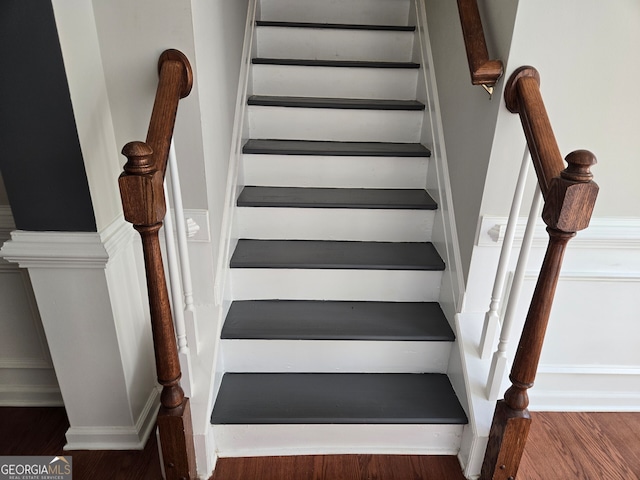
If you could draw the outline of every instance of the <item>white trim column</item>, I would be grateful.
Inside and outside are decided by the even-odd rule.
[[[159,404],[146,293],[139,257],[134,254],[136,238],[133,229],[120,217],[100,233],[82,232],[40,232],[12,231],[10,240],[0,249],[0,256],[27,269],[29,273],[70,424],[65,449],[142,449],[155,422],[155,417]]]

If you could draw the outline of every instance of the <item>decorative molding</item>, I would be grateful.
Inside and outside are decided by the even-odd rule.
[[[565,272],[561,272],[559,278],[562,281],[602,282],[628,282],[632,283],[636,282],[640,282],[640,272],[601,271],[592,272],[590,271],[567,271]],[[536,281],[540,272],[531,271],[526,273],[524,278],[528,281]]]
[[[538,369],[538,374],[585,375],[628,375],[632,376],[636,375],[640,375],[640,366],[610,365],[566,364],[541,364]]]
[[[24,268],[104,268],[109,258],[107,251],[98,233],[90,232],[35,232],[16,230],[11,233],[11,238],[0,250],[0,255],[8,261],[17,263]]]
[[[0,369],[52,369],[53,367],[50,361],[44,359],[28,358],[5,358],[0,360]]]
[[[627,218],[601,217],[592,219],[589,226],[586,230],[579,232],[571,242],[572,247],[613,249],[640,248],[640,218]],[[488,216],[483,216],[480,224],[476,241],[476,246],[500,247],[504,238],[508,217]],[[534,247],[546,246],[548,242],[548,236],[541,218],[536,224],[533,243]],[[521,242],[524,235],[527,217],[519,217],[517,223],[515,237],[516,243]]]
[[[5,243],[0,250],[0,257],[10,262],[14,262],[23,268],[105,268],[110,259],[115,256],[131,242],[134,237],[134,229],[119,216],[113,222],[100,232],[38,232],[18,230],[12,231],[10,240]]]
[[[531,401],[530,410],[535,411],[559,411],[568,412],[572,411],[579,412],[587,411],[594,412],[622,412],[626,411],[631,412],[637,412],[640,401],[640,392],[614,391],[574,391],[552,390],[536,391],[534,387],[529,393]]]
[[[155,422],[160,405],[160,396],[158,390],[154,388],[151,392],[143,409],[135,425],[131,427],[70,427],[66,434],[67,443],[64,447],[64,451],[75,450],[142,450],[155,426]]]
[[[202,209],[185,209],[184,212],[188,241],[191,242],[202,242],[206,243],[210,242],[209,214],[208,210]],[[172,216],[175,218],[175,211],[171,209]]]
[[[65,406],[64,404],[59,387],[55,386],[27,385],[0,385],[0,406],[9,406],[32,407],[42,406],[51,407]]]
[[[113,258],[120,252],[130,245],[134,238],[136,233],[132,225],[124,220],[123,216],[119,216],[98,234],[103,244],[109,259]]]

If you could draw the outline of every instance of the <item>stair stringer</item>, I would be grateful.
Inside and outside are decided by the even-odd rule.
[[[251,60],[256,54],[256,20],[260,18],[260,0],[249,0],[248,3],[242,54],[231,143],[231,148],[226,180],[223,213],[218,244],[216,271],[214,282],[214,293],[218,328],[212,348],[214,357],[210,385],[203,386],[202,395],[208,395],[204,435],[195,435],[196,459],[200,478],[207,478],[214,469],[218,458],[217,449],[212,426],[208,419],[221,385],[224,368],[220,336],[222,327],[232,301],[229,262],[238,240],[234,225],[234,219],[236,211],[236,198],[244,186],[242,171],[242,146],[249,137],[248,111],[247,98],[252,95]]]
[[[482,397],[481,389],[473,389],[471,377],[479,377],[470,370],[482,368],[482,365],[471,365],[469,361],[473,349],[468,346],[469,333],[461,329],[460,313],[463,309],[465,286],[461,266],[461,258],[450,186],[444,137],[428,30],[424,0],[411,0],[410,19],[415,22],[416,30],[413,61],[421,64],[418,81],[418,92],[417,99],[427,105],[421,138],[422,142],[430,145],[432,150],[431,165],[428,171],[426,189],[439,205],[433,229],[432,241],[445,261],[447,267],[443,275],[439,301],[446,316],[456,334],[456,340],[451,351],[447,373],[459,399],[468,416],[469,422],[463,429],[462,443],[458,455],[466,478],[477,478],[488,439],[487,416],[488,407],[486,399]]]

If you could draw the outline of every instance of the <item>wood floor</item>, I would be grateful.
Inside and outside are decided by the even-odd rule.
[[[465,480],[456,456],[408,456],[386,455],[330,455],[323,456],[273,457],[233,458],[219,459],[215,472],[210,480],[372,480]]]
[[[158,453],[154,434],[143,451],[64,451],[65,435],[69,425],[64,408],[30,408],[2,407],[0,411],[0,455],[71,455],[74,480],[157,480],[161,478]]]
[[[530,435],[517,479],[522,480],[640,480],[640,413],[534,413]],[[151,438],[143,451],[83,451],[63,452],[64,435],[69,425],[63,408],[25,408],[1,407],[0,412],[0,455],[49,455],[64,454],[73,456],[74,480],[156,480],[161,478],[155,437]],[[220,459],[212,480],[457,480],[464,480],[455,457],[389,456],[354,455],[348,456],[271,457],[240,459]]]

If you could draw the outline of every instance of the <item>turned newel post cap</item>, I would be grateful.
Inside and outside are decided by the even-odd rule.
[[[568,165],[559,175],[551,180],[545,199],[545,204],[542,216],[544,221],[551,228],[565,232],[576,232],[588,227],[594,208],[599,186],[592,180],[593,176],[589,168],[596,163],[596,157],[590,152],[586,150],[578,150],[569,154],[566,158]]]
[[[140,141],[134,141],[126,144],[123,148],[121,153],[127,157],[128,161],[124,166],[124,170],[127,174],[136,175],[142,175],[152,173],[155,169],[153,158],[153,149],[147,144]]]
[[[587,150],[577,150],[564,157],[568,164],[567,168],[561,172],[561,177],[567,180],[586,183],[593,179],[593,175],[590,170],[590,167],[596,164],[597,160],[594,154]]]

